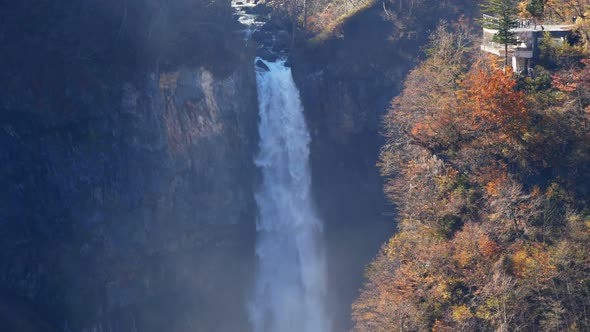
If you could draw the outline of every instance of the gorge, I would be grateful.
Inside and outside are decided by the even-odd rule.
[[[133,331],[205,331],[209,332],[276,331],[343,331],[351,329],[351,306],[363,282],[364,269],[396,227],[382,193],[382,182],[376,164],[383,139],[380,135],[381,119],[428,36],[418,32],[433,29],[439,18],[457,16],[457,9],[444,7],[431,17],[419,11],[411,14],[429,19],[408,27],[396,27],[384,19],[382,2],[358,11],[339,27],[339,33],[315,45],[299,37],[292,46],[291,23],[269,5],[247,10],[250,16],[256,10],[269,21],[263,28],[252,16],[238,22],[228,1],[175,0],[79,1],[47,0],[36,3],[16,2],[6,5],[7,20],[2,21],[0,39],[5,49],[1,62],[0,167],[0,327],[8,331]],[[391,38],[399,31],[413,31],[418,37],[409,40]],[[258,56],[273,56],[273,62],[262,60],[268,71],[256,65]],[[275,60],[288,51],[288,64]],[[256,26],[245,35],[243,23]],[[23,29],[22,17],[32,23]]]

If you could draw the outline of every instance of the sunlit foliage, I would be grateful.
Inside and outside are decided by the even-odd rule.
[[[530,76],[519,76],[498,67],[492,59],[478,58],[473,49],[472,36],[459,24],[442,26],[434,32],[428,52],[429,58],[408,75],[403,93],[394,100],[384,123],[387,141],[382,150],[380,166],[386,180],[385,193],[397,207],[398,231],[382,249],[375,261],[367,268],[367,283],[353,307],[355,331],[584,331],[590,329],[590,218],[587,205],[590,194],[590,60],[569,59],[550,70],[537,66]]]

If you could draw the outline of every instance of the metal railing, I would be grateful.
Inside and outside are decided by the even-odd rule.
[[[519,45],[508,45],[508,55],[511,56],[530,58],[533,56],[533,51],[532,47],[523,47]],[[485,51],[490,52],[502,56],[506,54],[505,46],[499,43],[488,41],[484,41],[481,45],[481,49]]]
[[[559,20],[555,18],[546,18],[542,20],[536,21],[536,26],[547,25],[566,25],[574,23],[572,22],[564,22],[563,20]],[[526,28],[531,28],[535,26],[535,21],[531,18],[518,18],[517,28],[528,29]],[[501,19],[492,15],[483,14],[483,21],[498,21]]]

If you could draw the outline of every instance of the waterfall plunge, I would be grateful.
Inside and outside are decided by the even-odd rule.
[[[260,151],[254,162],[261,170],[263,181],[256,197],[260,215],[257,224],[258,235],[256,249],[258,268],[254,298],[250,305],[250,319],[256,332],[326,332],[330,329],[325,311],[326,279],[325,260],[322,245],[322,225],[314,210],[311,195],[311,178],[308,159],[310,136],[305,123],[302,104],[289,68],[284,66],[284,60],[275,63],[263,61],[268,66],[269,72],[256,68],[260,121],[259,127]]]

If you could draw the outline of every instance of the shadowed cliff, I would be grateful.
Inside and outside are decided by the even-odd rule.
[[[253,56],[235,34],[229,3],[192,1],[88,1],[14,2],[4,6],[0,37],[2,45],[0,108],[0,200],[0,283],[11,295],[0,295],[0,326],[11,331],[50,331],[50,327],[71,332],[100,328],[115,331],[185,331],[203,328],[209,331],[238,330],[247,323],[242,308],[252,266],[251,250],[254,214],[252,188],[256,175],[251,159],[256,145],[256,92],[252,68]]]
[[[379,151],[384,142],[381,133],[382,116],[387,112],[391,99],[401,92],[405,76],[423,54],[423,46],[427,43],[430,30],[434,30],[440,20],[451,20],[474,10],[473,5],[463,6],[459,0],[432,5],[427,1],[418,1],[412,10],[397,4],[379,1],[347,18],[335,28],[332,36],[319,41],[313,39],[298,51],[293,62],[294,75],[300,89],[312,137],[312,167],[317,205],[327,225],[331,286],[336,297],[332,299],[337,324],[334,330],[341,331],[351,329],[350,306],[362,284],[365,266],[374,258],[380,247],[395,231],[394,216],[387,213],[394,209],[384,200],[382,179],[376,164],[379,160]]]

